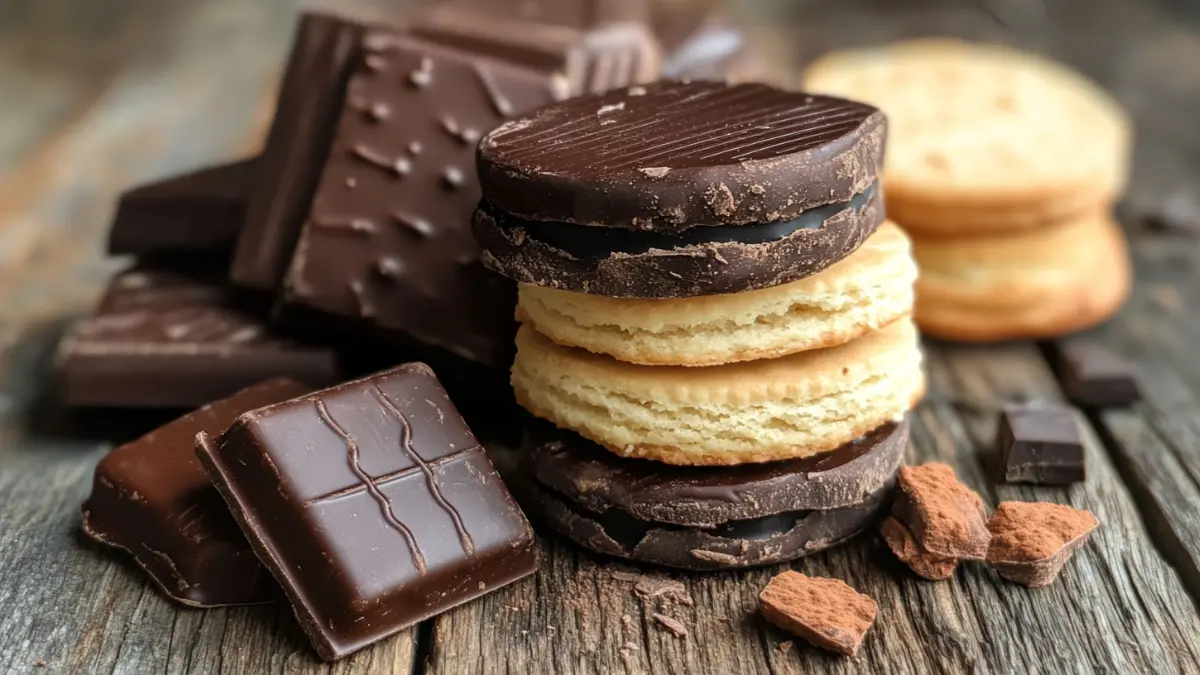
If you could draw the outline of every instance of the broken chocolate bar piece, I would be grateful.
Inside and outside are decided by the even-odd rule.
[[[268,602],[279,598],[278,588],[259,562],[195,455],[195,437],[199,433],[219,434],[245,412],[309,393],[312,388],[291,380],[279,379],[262,383],[205,406],[109,453],[97,465],[92,493],[83,506],[83,530],[91,538],[129,553],[169,598],[192,607],[210,607]]]
[[[957,559],[935,555],[925,550],[905,526],[893,517],[889,516],[884,518],[880,526],[882,537],[899,560],[904,563],[917,575],[930,580],[943,580],[952,577],[957,567]]]
[[[466,51],[380,30],[363,38],[367,57],[351,80],[334,142],[286,282],[283,310],[313,311],[354,321],[365,330],[391,331],[484,365],[507,368],[513,352],[515,284],[483,268],[470,229],[471,215],[480,198],[474,167],[475,146],[481,136],[511,115],[566,96],[561,71],[546,68],[543,52],[512,48],[505,62],[488,55],[492,47]]]
[[[1010,483],[1026,483],[1046,485],[1065,485],[1086,480],[1085,453],[1079,420],[1076,411],[1068,406],[1049,403],[1007,404],[1000,416],[996,445],[1004,470],[1004,481]]]
[[[987,527],[987,513],[980,496],[958,480],[952,468],[944,463],[929,463],[919,466],[902,467],[898,473],[897,496],[891,514],[911,533],[924,550],[941,557],[982,561],[986,556],[990,536]]]
[[[196,453],[260,557],[287,593],[300,623],[323,659],[338,659],[424,619],[485,594],[533,572],[537,561],[532,531],[475,438],[429,368],[423,364],[410,364],[241,416],[219,439],[200,435]]]
[[[858,592],[840,580],[807,576],[795,571],[786,571],[771,579],[760,595],[760,608],[765,618],[773,624],[804,639],[815,646],[849,656],[854,656],[860,647],[866,633],[874,622],[877,612],[877,604],[872,598]]]
[[[356,21],[326,14],[307,12],[300,19],[277,100],[275,116],[270,129],[254,186],[246,206],[246,220],[237,244],[230,275],[234,284],[255,291],[274,291],[285,273],[305,218],[310,198],[328,151],[333,130],[341,110],[346,81],[360,59],[359,46],[365,27]]]
[[[108,251],[112,254],[130,254],[144,257],[182,253],[224,253],[232,249],[241,231],[245,217],[245,204],[253,182],[257,163],[254,158],[198,170],[136,187],[121,195],[109,238]]]
[[[1100,523],[1090,512],[1054,503],[1001,502],[988,524],[992,537],[986,560],[1005,579],[1031,587],[1047,586],[1054,581],[1074,552],[1084,544]]]
[[[1139,401],[1142,397],[1138,379],[1132,364],[1119,355],[1098,343],[1088,340],[1070,340],[1057,345],[1058,368],[1063,389],[1068,399],[1077,405],[1094,408],[1123,407]]]
[[[340,379],[337,354],[332,348],[305,345],[273,334],[261,319],[234,303],[228,290],[212,280],[173,271],[137,267],[116,276],[93,313],[71,328],[60,343],[56,360],[59,394],[65,404],[75,406],[169,408],[195,407],[229,395],[248,386],[275,377],[291,377],[316,386],[325,386]]]

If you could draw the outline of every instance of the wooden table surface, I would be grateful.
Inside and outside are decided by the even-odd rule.
[[[915,413],[909,461],[946,460],[991,504],[1006,499],[1059,501],[1094,511],[1104,525],[1053,586],[1035,591],[1002,582],[983,565],[967,565],[948,583],[928,583],[909,575],[873,536],[793,564],[806,573],[840,578],[879,601],[879,617],[856,660],[828,656],[768,626],[756,612],[756,594],[779,567],[734,573],[685,575],[615,564],[547,537],[540,573],[334,665],[319,663],[285,606],[189,611],[165,601],[123,557],[89,544],[79,535],[79,505],[89,492],[94,464],[116,442],[149,424],[149,416],[67,414],[47,397],[47,356],[64,323],[84,310],[119,261],[103,260],[102,243],[116,192],[124,186],[198,164],[255,152],[270,116],[272,93],[297,11],[292,0],[6,0],[0,4],[0,497],[0,672],[491,673],[1200,673],[1200,329],[1200,237],[1148,227],[1165,214],[1200,219],[1200,10],[1182,0],[836,2],[763,0],[738,7],[782,67],[796,67],[829,47],[925,34],[952,34],[1013,42],[1068,62],[1108,86],[1138,119],[1137,169],[1121,214],[1135,250],[1138,285],[1125,311],[1093,335],[1139,364],[1148,400],[1133,408],[1089,417],[1089,481],[1070,490],[996,485],[990,452],[998,403],[1015,398],[1058,398],[1061,392],[1044,356],[1048,345],[1021,343],[982,347],[927,343],[930,395]],[[638,596],[627,572],[679,580],[691,603]],[[678,620],[687,636],[664,630],[655,613]]]

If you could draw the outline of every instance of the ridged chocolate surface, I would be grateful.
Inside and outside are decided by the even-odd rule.
[[[503,125],[483,138],[479,150],[479,170],[485,198],[501,209],[525,218],[628,228],[676,231],[696,226],[789,220],[805,209],[848,199],[874,181],[882,161],[885,126],[883,114],[871,106],[836,98],[785,91],[765,85],[666,81],[562,102]]]

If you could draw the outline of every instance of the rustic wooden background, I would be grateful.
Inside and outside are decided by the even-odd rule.
[[[756,593],[777,569],[687,576],[615,564],[547,538],[539,574],[337,664],[319,663],[285,607],[187,611],[165,601],[127,561],[89,544],[78,534],[79,513],[96,461],[117,441],[152,423],[149,416],[67,414],[46,397],[46,357],[64,323],[85,309],[115,265],[100,255],[115,192],[127,185],[210,161],[255,152],[270,116],[273,89],[298,9],[294,0],[1,0],[0,5],[0,512],[0,672],[119,673],[716,673],[1200,673],[1200,486],[1200,270],[1200,8],[1185,0],[742,1],[732,9],[754,27],[756,43],[773,56],[783,75],[826,48],[912,35],[949,34],[1013,42],[1071,63],[1110,88],[1135,114],[1139,127],[1135,180],[1121,212],[1136,254],[1138,284],[1128,308],[1094,336],[1137,361],[1149,391],[1144,405],[1090,417],[1089,482],[1068,490],[997,486],[990,451],[996,407],[1003,399],[1061,396],[1041,344],[1019,343],[985,348],[929,343],[930,395],[916,413],[910,461],[946,460],[990,502],[1011,498],[1062,501],[1094,511],[1104,524],[1053,587],[1033,591],[1002,582],[982,566],[967,566],[951,581],[934,585],[908,575],[874,537],[795,563],[802,572],[839,577],[878,600],[881,613],[857,660],[821,654],[764,624],[755,609]],[[679,581],[684,592],[642,598],[632,574]],[[357,0],[352,5],[386,13],[402,3]],[[688,634],[667,631],[655,614],[676,619]]]

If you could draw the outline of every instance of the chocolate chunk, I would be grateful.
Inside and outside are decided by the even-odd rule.
[[[1007,404],[1000,417],[996,444],[1004,469],[1004,481],[1010,483],[1026,483],[1046,485],[1065,485],[1086,480],[1085,455],[1079,420],[1075,410],[1067,406],[1048,403]]]
[[[321,387],[340,379],[336,352],[330,348],[308,346],[272,334],[263,321],[234,303],[228,290],[215,282],[176,272],[136,267],[115,277],[92,315],[78,322],[60,342],[56,363],[60,396],[67,405],[86,406],[166,408],[198,406],[272,377],[290,377]]]
[[[988,524],[992,536],[986,560],[1005,579],[1031,587],[1041,587],[1053,583],[1067,561],[1099,525],[1099,521],[1088,511],[1051,503],[1001,502]]]
[[[943,580],[952,577],[958,565],[958,559],[939,556],[928,552],[921,546],[908,528],[893,517],[889,516],[882,521],[880,528],[882,537],[899,560],[904,563],[917,575],[930,580]]]
[[[1095,408],[1118,407],[1127,406],[1140,400],[1142,396],[1137,376],[1132,364],[1117,354],[1096,342],[1088,340],[1071,340],[1057,344],[1057,365],[1063,389],[1068,399],[1077,405]]]
[[[918,466],[902,467],[898,473],[897,494],[891,515],[908,529],[923,549],[939,557],[973,560],[983,560],[987,554],[989,538],[986,510],[978,494],[959,481],[951,467],[942,463],[930,463]]]
[[[892,495],[893,477],[907,441],[907,423],[892,425],[822,457],[742,467],[700,468],[668,466],[616,457],[574,433],[537,426],[526,438],[529,466],[522,484],[532,505],[554,530],[581,545],[604,554],[686,569],[710,570],[771,564],[800,557],[837,545],[871,526]]]
[[[833,509],[858,504],[892,480],[902,460],[908,437],[908,421],[888,424],[832,452],[794,460],[727,467],[695,467],[669,466],[646,460],[622,458],[573,433],[539,421],[529,425],[525,441],[535,479],[588,512],[619,510],[641,520],[691,527],[711,527],[724,522],[757,518],[788,511]]]
[[[854,656],[875,619],[878,605],[872,598],[858,592],[840,580],[807,576],[795,571],[786,571],[772,578],[759,597],[761,611],[769,622],[802,638],[814,646],[849,656]]]
[[[883,203],[876,181],[882,158],[885,123],[881,112],[864,104],[749,84],[659,82],[548,106],[525,118],[504,124],[481,141],[478,166],[485,200],[475,214],[474,230],[489,267],[520,282],[617,297],[665,298],[739,292],[782,284],[818,272],[854,251],[883,221]]]
[[[170,254],[224,252],[231,250],[237,240],[243,225],[246,201],[255,175],[257,160],[249,159],[198,170],[136,187],[121,195],[109,238],[108,249],[111,254],[130,254],[144,257]]]
[[[277,100],[276,112],[259,166],[257,180],[246,207],[245,225],[237,244],[230,274],[234,284],[257,291],[275,291],[285,272],[301,231],[310,199],[329,149],[332,133],[340,112],[347,80],[360,59],[359,46],[365,27],[354,20],[308,11],[300,19]]]
[[[109,453],[97,466],[92,494],[83,505],[83,530],[91,538],[129,553],[168,597],[189,606],[207,607],[268,602],[278,598],[278,589],[259,562],[195,455],[195,438],[198,433],[219,434],[243,413],[308,393],[311,388],[291,380],[276,379],[262,383],[206,406]]]
[[[482,595],[533,572],[537,561],[532,531],[495,472],[486,455],[427,365],[410,364],[241,416],[220,438],[197,437],[197,454],[259,556],[286,591],[299,621],[323,659],[338,659],[424,619]]]
[[[442,0],[439,4],[450,8],[477,13],[489,18],[505,19],[514,18],[556,26],[577,29],[588,29],[618,23],[647,21],[650,16],[649,0]]]

